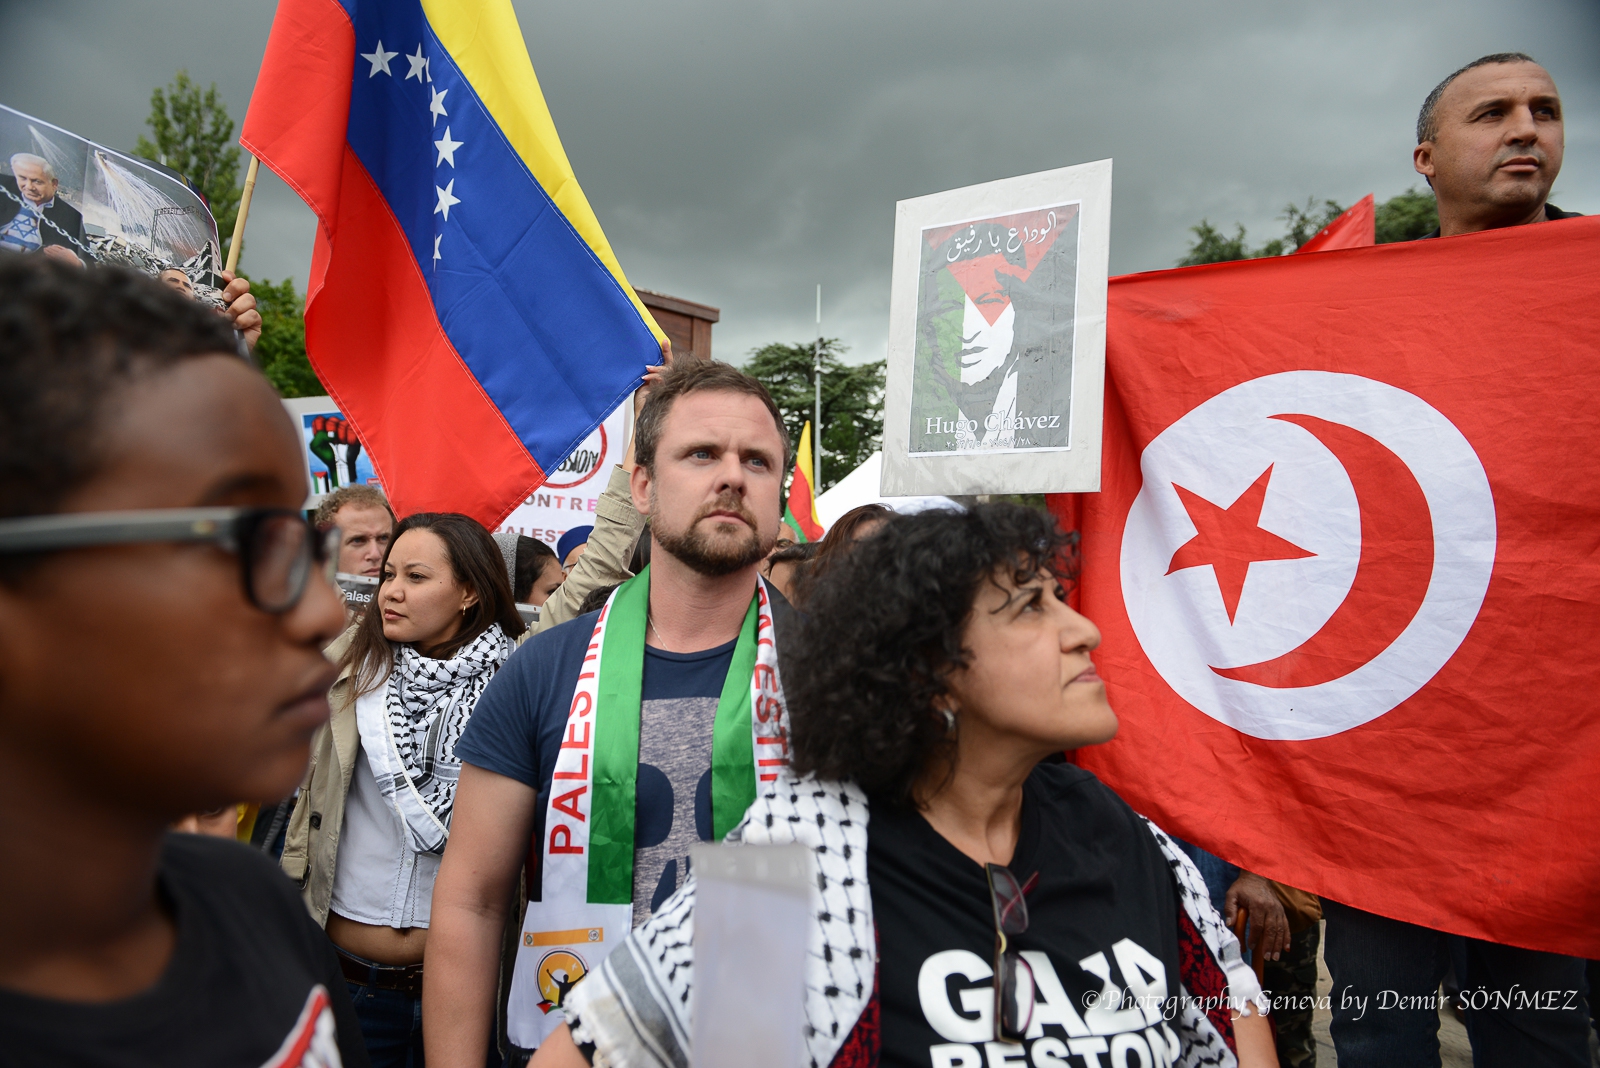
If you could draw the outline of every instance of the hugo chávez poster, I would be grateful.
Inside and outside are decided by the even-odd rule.
[[[1110,182],[1110,160],[902,201],[897,214],[882,492],[887,495],[1088,490],[1098,487]]]

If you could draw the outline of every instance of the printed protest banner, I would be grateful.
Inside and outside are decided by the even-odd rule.
[[[882,493],[886,496],[967,493],[1080,491],[1098,489],[1112,161],[1105,160],[902,201],[897,210],[887,377]]]
[[[283,402],[302,438],[310,495],[307,507],[315,507],[322,497],[344,486],[367,485],[382,489],[382,484],[371,458],[364,448],[353,427],[329,396],[287,399]]]
[[[632,407],[625,403],[612,412],[551,474],[547,481],[516,507],[498,527],[498,531],[512,531],[554,545],[565,531],[573,527],[593,524],[599,496],[605,488],[613,467],[621,462],[625,451]]]
[[[175,173],[149,161],[134,158],[0,104],[0,249],[131,267],[152,275],[177,267],[185,273],[197,299],[222,307],[213,272],[221,257],[216,225],[204,200]]]

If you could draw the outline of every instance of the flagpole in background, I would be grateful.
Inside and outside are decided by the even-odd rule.
[[[242,246],[242,239],[259,170],[259,161],[252,153],[248,167],[225,268],[226,273],[233,274],[236,270]]]
[[[817,333],[814,350],[815,407],[813,425],[815,429],[813,436],[813,480],[814,492],[820,493],[822,474],[822,432],[821,409],[822,398],[821,361],[821,346],[822,336],[821,325],[822,301],[821,286],[819,282],[816,294],[816,315]]]

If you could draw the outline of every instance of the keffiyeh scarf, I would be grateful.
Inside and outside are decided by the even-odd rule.
[[[806,1052],[809,1068],[829,1068],[874,992],[876,942],[867,874],[868,802],[856,785],[797,776],[785,768],[775,783],[767,784],[741,824],[725,838],[728,845],[798,842],[813,848],[817,870],[816,920],[810,932],[805,979]],[[574,1040],[597,1046],[594,1068],[688,1068],[691,1062],[689,1035],[693,993],[693,916],[696,882],[693,876],[572,992],[567,1002]],[[1180,965],[1183,1010],[1171,1024],[1181,1044],[1170,1060],[1177,1068],[1238,1068],[1230,1039],[1229,1004],[1248,1013],[1267,1010],[1267,1003],[1251,969],[1242,960],[1236,940],[1213,909],[1198,870],[1154,824],[1144,821],[1170,866],[1178,887],[1180,935],[1191,942]],[[1206,995],[1221,995],[1222,1004],[1206,1005]]]
[[[483,690],[513,649],[513,643],[496,623],[449,660],[428,658],[410,646],[400,646],[386,685],[385,702],[357,702],[357,724],[361,742],[384,798],[400,814],[411,846],[416,852],[440,853],[446,843],[460,768],[454,749]]]

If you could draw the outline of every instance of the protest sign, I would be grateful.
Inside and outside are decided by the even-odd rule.
[[[69,253],[79,261],[126,266],[154,275],[172,267],[183,269],[201,300],[222,307],[213,272],[221,257],[216,225],[204,200],[175,173],[148,161],[138,160],[0,104],[0,248],[61,256]]]
[[[732,848],[714,843],[697,843],[691,849],[691,867],[697,882],[693,936],[695,971],[692,1042],[694,1068],[741,1068],[755,1061],[773,1068],[799,1068],[806,1060],[803,1042],[807,939],[816,877],[811,849],[799,844],[755,844]]]
[[[352,574],[340,571],[336,576],[336,582],[345,600],[347,608],[358,614],[366,610],[376,592],[379,580],[375,577]]]
[[[367,485],[382,489],[381,481],[372,460],[349,422],[330,396],[318,396],[283,400],[302,439],[311,497],[306,507],[315,507],[322,497],[344,486]]]
[[[1110,159],[901,201],[897,209],[890,317],[882,487],[885,496],[1095,490],[1099,480],[1111,178]]]
[[[515,508],[498,527],[497,531],[511,531],[554,545],[569,528],[593,524],[599,497],[605,488],[613,467],[622,461],[631,420],[631,405],[625,403],[612,412],[551,474],[547,481]]]

